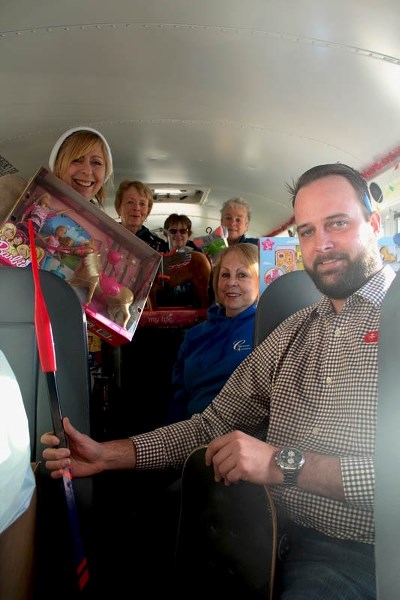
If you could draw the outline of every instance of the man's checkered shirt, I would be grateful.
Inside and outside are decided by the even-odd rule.
[[[239,430],[280,447],[292,445],[304,451],[340,456],[345,503],[306,492],[296,487],[274,486],[271,490],[278,505],[284,508],[296,523],[313,528],[333,537],[370,543],[374,541],[373,507],[374,503],[374,453],[377,403],[377,368],[378,334],[381,304],[395,274],[390,267],[385,267],[349,298],[340,313],[334,313],[330,300],[323,298],[317,305],[303,309],[285,321],[239,365],[217,397],[205,411],[189,420],[133,437],[137,450],[137,469],[176,467],[182,465],[187,456],[194,448],[230,431]]]

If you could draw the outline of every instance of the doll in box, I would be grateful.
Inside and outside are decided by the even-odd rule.
[[[19,225],[19,227],[24,230],[28,228],[24,221],[28,218],[32,221],[33,227],[36,233],[39,233],[47,220],[59,214],[63,214],[70,211],[72,209],[68,209],[63,211],[56,211],[51,209],[52,201],[52,196],[47,192],[43,192],[29,208],[24,215],[22,221]]]
[[[95,247],[92,241],[76,249],[75,252],[80,258],[78,266],[75,270],[73,276],[67,281],[71,285],[88,289],[86,300],[88,306],[92,301],[95,295],[106,305],[108,314],[110,319],[122,327],[126,328],[131,315],[129,309],[133,301],[133,292],[128,288],[118,283],[115,278],[108,276],[102,271],[100,254]]]
[[[54,255],[58,249],[61,245],[61,239],[65,237],[67,233],[67,226],[61,225],[57,226],[53,234],[44,239],[46,243],[46,255],[44,259],[42,264],[42,268],[47,269]]]

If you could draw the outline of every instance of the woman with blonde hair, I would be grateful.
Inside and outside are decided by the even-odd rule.
[[[58,138],[51,151],[49,161],[50,170],[59,178],[88,200],[96,202],[103,207],[107,192],[105,184],[111,179],[113,171],[113,164],[111,151],[108,142],[100,132],[90,127],[82,126],[67,130]]]
[[[112,178],[113,168],[112,154],[107,141],[100,132],[90,127],[80,126],[65,131],[57,140],[51,150],[49,160],[49,168],[51,172],[89,201],[96,203],[102,207],[107,194],[106,183]],[[26,182],[21,178],[11,175],[7,175],[0,178],[0,190],[3,202],[0,212],[0,220],[8,217],[13,207],[26,186]],[[42,197],[50,196],[47,192]]]
[[[224,249],[219,256],[213,274],[213,283],[215,302],[207,311],[207,320],[187,330],[173,369],[173,397],[168,419],[169,424],[187,418],[196,413],[202,412],[222,388],[231,374],[242,361],[253,350],[254,321],[259,295],[259,263],[258,250],[253,244],[235,244]]]

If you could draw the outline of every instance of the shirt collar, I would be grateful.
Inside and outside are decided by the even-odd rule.
[[[387,291],[394,279],[396,274],[392,268],[388,265],[380,270],[367,281],[353,296],[359,296],[375,305],[377,307],[381,306]]]
[[[379,307],[382,303],[387,291],[391,284],[396,274],[390,266],[386,265],[376,273],[358,290],[346,300],[345,307],[350,305],[358,301],[363,300],[372,304],[376,307]],[[323,296],[315,308],[315,312],[322,315],[326,315],[333,312],[333,308],[331,302],[328,297]]]

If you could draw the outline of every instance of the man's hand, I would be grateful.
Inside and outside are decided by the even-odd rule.
[[[72,426],[68,418],[64,417],[63,424],[68,442],[68,448],[58,448],[59,440],[57,436],[50,432],[46,433],[41,436],[41,443],[45,445],[50,446],[43,451],[42,455],[45,460],[45,466],[51,473],[51,477],[55,479],[62,477],[64,467],[70,467],[72,472],[73,477],[81,477],[88,476],[101,471],[101,459],[103,452],[102,444],[97,443],[88,436],[81,433]]]
[[[227,485],[241,481],[247,481],[258,484],[274,485],[282,483],[284,477],[275,462],[275,455],[279,449],[239,431],[235,431],[212,440],[208,446],[205,456],[207,465],[213,465],[216,482],[223,481]]]

